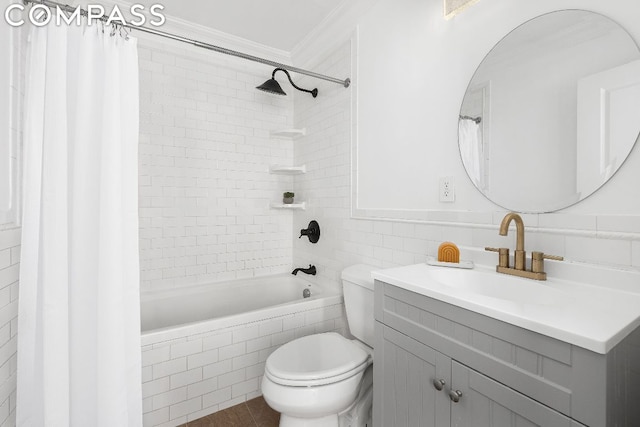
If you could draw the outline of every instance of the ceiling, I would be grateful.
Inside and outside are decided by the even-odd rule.
[[[163,13],[169,18],[175,17],[274,48],[289,52],[341,4],[350,0],[188,0],[163,0],[160,4],[164,5]],[[157,0],[146,0],[138,2],[148,7],[153,4],[159,4]]]

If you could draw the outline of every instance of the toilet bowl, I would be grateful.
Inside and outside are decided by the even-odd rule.
[[[363,427],[370,418],[372,394],[372,375],[373,313],[373,282],[370,272],[375,268],[358,264],[344,270],[342,276],[346,310],[351,332],[358,339],[350,340],[335,332],[315,334],[299,338],[283,345],[268,357],[262,382],[262,391],[265,401],[275,410],[281,413],[280,427]]]

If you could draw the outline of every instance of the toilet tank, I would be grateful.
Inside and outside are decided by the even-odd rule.
[[[344,269],[341,276],[342,280],[345,306],[350,333],[359,340],[371,347],[374,345],[374,326],[375,322],[374,315],[374,281],[371,277],[371,272],[379,268],[363,264],[357,264]]]

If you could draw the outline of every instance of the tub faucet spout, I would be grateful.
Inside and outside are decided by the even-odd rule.
[[[312,275],[316,275],[316,268],[315,266],[310,264],[308,268],[295,268],[292,272],[293,275],[297,275],[298,271],[300,271],[304,273]]]

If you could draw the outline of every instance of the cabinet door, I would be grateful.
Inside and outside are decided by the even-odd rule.
[[[451,402],[451,425],[457,427],[574,427],[582,425],[556,411],[459,363],[452,360],[452,390],[461,392],[459,402]]]
[[[450,405],[447,392],[451,375],[451,359],[433,349],[377,322],[376,329],[376,340],[374,368],[374,393],[376,393],[374,408],[374,426],[385,427],[448,427],[450,423]],[[443,381],[441,387],[439,381]]]

